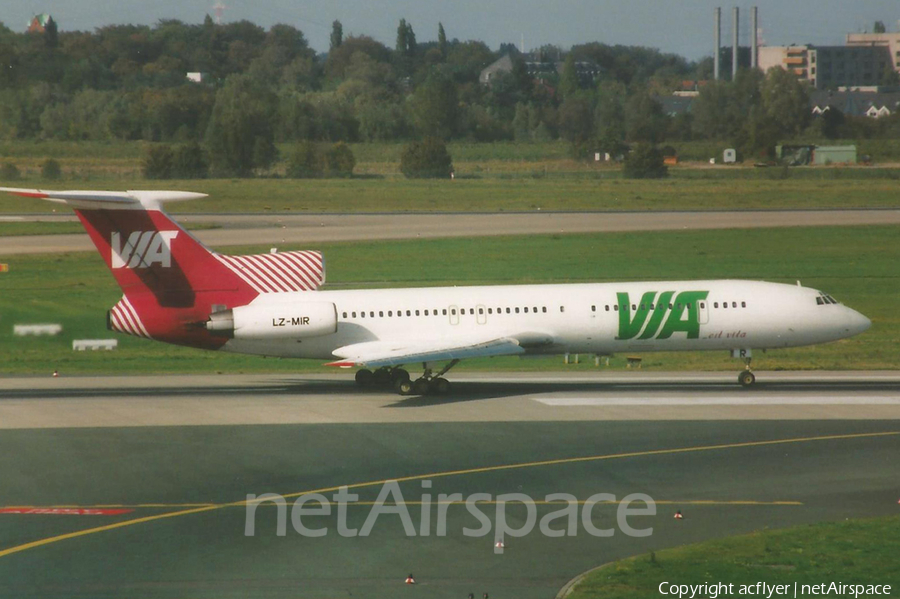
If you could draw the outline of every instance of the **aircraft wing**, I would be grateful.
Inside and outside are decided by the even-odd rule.
[[[331,366],[347,367],[360,366],[375,368],[421,362],[433,362],[469,358],[524,354],[526,350],[521,341],[512,337],[504,337],[485,340],[468,340],[460,339],[420,343],[410,343],[378,341],[349,345],[334,350],[334,355],[343,359],[327,364]]]

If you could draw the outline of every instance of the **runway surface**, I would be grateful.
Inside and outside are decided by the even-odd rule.
[[[455,598],[487,592],[493,597],[547,598],[578,573],[610,560],[672,546],[769,527],[897,513],[900,481],[900,376],[896,373],[758,373],[758,389],[739,389],[732,373],[462,374],[450,397],[406,397],[355,388],[349,376],[229,376],[0,379],[0,568],[0,597],[389,597],[404,593],[422,597]],[[609,537],[592,536],[579,518],[574,536],[548,537],[537,530],[520,538],[508,534],[501,554],[494,548],[498,494],[521,493],[536,500],[536,520],[560,510],[547,496],[563,492],[582,502],[599,493],[648,495],[655,503],[655,515],[631,516],[629,526],[653,531],[648,537],[629,537],[617,523],[615,503],[594,506],[586,521],[614,533]],[[248,494],[280,493],[288,504],[313,491],[331,500],[341,485],[360,496],[345,509],[348,529],[362,529],[387,481],[395,480],[413,522],[410,536],[398,514],[381,513],[367,537],[342,537],[337,514],[302,517],[304,526],[328,531],[317,539],[299,534],[288,509],[284,536],[276,535],[278,510],[272,503],[256,508],[253,536],[246,536]],[[486,493],[489,500],[478,509],[494,527],[483,536],[466,536],[464,528],[479,529],[479,520],[462,504],[443,505],[446,536],[438,535],[439,495]],[[518,504],[507,507],[506,520],[512,528],[526,524],[528,508]],[[554,521],[551,530],[566,529],[566,518]],[[418,585],[404,585],[407,574],[414,573]]]
[[[750,390],[738,386],[735,373],[655,373],[602,371],[573,374],[532,373],[461,373],[450,377],[454,391],[448,396],[400,396],[388,390],[357,388],[351,373],[331,375],[244,375],[103,377],[29,377],[0,379],[0,429],[42,428],[273,424],[573,421],[603,420],[900,419],[900,372],[757,372],[757,385]]]
[[[201,215],[175,215],[179,222],[213,224],[222,228],[194,231],[197,237],[209,246],[250,245],[312,244],[321,242],[510,235],[701,229],[717,229],[804,226],[882,225],[900,224],[900,210],[778,210],[774,211],[751,211],[531,213],[353,214],[297,215],[293,214]],[[0,256],[27,253],[52,253],[93,250],[90,240],[83,234],[0,237]],[[3,216],[6,221],[14,219],[55,221],[71,219],[71,215],[57,216]]]

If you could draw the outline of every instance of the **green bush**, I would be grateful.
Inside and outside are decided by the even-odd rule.
[[[188,179],[206,178],[208,175],[208,163],[202,147],[197,142],[191,142],[176,147],[173,153],[172,160],[171,174],[173,178]]]
[[[167,179],[172,178],[173,172],[174,153],[171,147],[167,145],[155,145],[150,147],[145,156],[143,163],[143,173],[145,178],[150,179]]]
[[[305,141],[296,145],[288,157],[286,169],[286,176],[290,178],[318,178],[323,176],[325,170],[323,161],[317,147],[313,142]]]
[[[335,177],[347,178],[352,176],[352,172],[356,164],[356,160],[352,151],[348,145],[342,142],[335,144],[326,152],[324,158],[326,176]]]
[[[41,173],[42,179],[49,181],[56,181],[62,178],[62,171],[59,162],[51,158],[44,161],[41,165]]]
[[[436,137],[429,137],[420,142],[413,142],[405,146],[401,154],[400,165],[401,172],[408,178],[449,178],[453,170],[452,159],[447,151],[445,143]]]
[[[15,164],[10,162],[5,162],[0,169],[0,180],[9,181],[16,181],[20,179],[21,175],[19,170]]]
[[[625,158],[623,174],[626,178],[635,179],[663,178],[668,176],[668,170],[664,163],[663,153],[651,144],[637,144]]]

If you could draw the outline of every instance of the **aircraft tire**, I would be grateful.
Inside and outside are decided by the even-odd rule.
[[[439,378],[433,379],[430,383],[430,390],[435,393],[439,395],[446,395],[450,390],[450,384],[448,380],[444,378],[440,377]]]
[[[372,384],[374,380],[374,374],[370,370],[366,369],[361,369],[356,372],[355,377],[355,381],[358,385],[363,386],[368,386]]]
[[[396,368],[391,371],[391,377],[394,384],[396,385],[397,381],[400,380],[410,381],[411,379],[409,372],[402,368]]]
[[[401,395],[410,395],[412,391],[413,384],[408,377],[406,378],[395,378],[393,383],[393,387],[396,392]]]
[[[740,373],[738,377],[738,381],[742,387],[748,388],[752,386],[755,382],[755,375],[751,371],[745,370]]]
[[[427,395],[430,387],[428,379],[423,378],[416,379],[416,381],[412,383],[412,395]]]

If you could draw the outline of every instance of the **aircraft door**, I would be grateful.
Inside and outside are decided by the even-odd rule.
[[[709,320],[709,305],[708,301],[704,299],[698,301],[698,310],[699,324],[708,324]]]
[[[449,317],[451,325],[459,325],[459,309],[456,305],[449,306]]]

